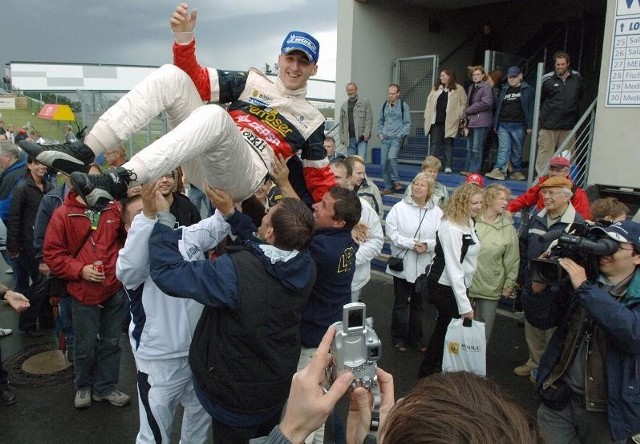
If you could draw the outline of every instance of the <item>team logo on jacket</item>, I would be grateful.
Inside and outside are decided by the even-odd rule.
[[[249,97],[248,102],[254,105],[263,106],[261,107],[266,107],[274,101],[274,98],[263,93],[256,89],[252,89]]]

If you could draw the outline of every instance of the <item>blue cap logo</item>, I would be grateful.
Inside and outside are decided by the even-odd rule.
[[[303,52],[311,63],[317,62],[319,55],[319,42],[313,37],[305,32],[297,31],[291,31],[286,37],[282,45],[281,52],[283,54],[287,54],[293,51],[298,50]]]

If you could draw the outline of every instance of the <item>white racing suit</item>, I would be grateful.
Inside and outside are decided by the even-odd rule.
[[[136,443],[170,442],[171,427],[178,404],[182,403],[184,410],[181,432],[181,444],[207,442],[210,434],[211,418],[201,405],[194,391],[192,374],[188,361],[189,350],[193,334],[203,308],[201,304],[193,300],[168,296],[159,290],[149,275],[149,239],[156,221],[139,214],[135,217],[128,233],[124,248],[120,251],[116,266],[116,274],[126,290],[131,302],[132,320],[129,327],[130,341],[137,368],[140,428]],[[182,227],[182,238],[178,246],[183,257],[190,261],[206,259],[204,252],[215,247],[230,231],[228,224],[217,214],[189,227]]]
[[[147,77],[102,115],[87,137],[90,147],[95,140],[105,149],[127,139],[161,112],[166,111],[171,131],[142,150],[122,166],[135,172],[135,181],[142,183],[152,181],[181,165],[190,181],[203,191],[206,182],[229,193],[235,201],[243,200],[253,194],[263,182],[270,169],[274,153],[282,154],[285,160],[301,151],[306,187],[315,201],[319,201],[330,186],[335,184],[323,146],[324,134],[324,116],[305,99],[306,88],[296,91],[288,91],[278,79],[275,83],[254,67],[247,72],[228,72],[199,66],[195,57],[195,40],[186,45],[174,44],[174,59],[178,66],[164,65]],[[204,105],[206,100],[229,105],[228,112],[217,105]]]

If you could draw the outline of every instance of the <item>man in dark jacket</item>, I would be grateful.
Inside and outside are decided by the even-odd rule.
[[[230,248],[229,253],[212,262],[208,260],[188,262],[184,260],[179,250],[181,230],[173,230],[174,218],[165,199],[158,196],[158,223],[154,226],[149,245],[151,276],[159,289],[171,296],[193,299],[205,305],[191,344],[189,360],[193,373],[196,393],[206,411],[213,417],[213,443],[245,443],[251,438],[267,434],[278,422],[300,354],[300,318],[315,280],[316,270],[307,248],[311,240],[314,228],[313,215],[303,201],[285,197],[266,213],[255,237],[251,233],[254,227],[249,218],[235,210],[231,198],[220,190],[208,188],[207,195],[231,226],[232,232],[244,240],[244,245]]]
[[[26,295],[31,303],[31,307],[20,315],[19,329],[27,336],[40,336],[43,334],[37,331],[38,320],[41,327],[53,327],[53,319],[51,308],[46,300],[46,293],[47,281],[40,273],[34,247],[34,225],[38,208],[43,196],[50,191],[51,185],[44,179],[48,168],[30,157],[28,164],[28,172],[23,179],[14,189],[7,219],[7,249],[14,264],[14,270],[16,274],[16,290]]]
[[[505,180],[507,171],[507,165],[510,160],[513,169],[510,179],[515,180],[525,180],[526,176],[522,171],[522,151],[527,133],[531,134],[533,126],[534,90],[528,83],[523,82],[522,71],[518,66],[512,66],[507,70],[508,83],[503,86],[497,102],[493,129],[498,135],[499,147],[496,162],[492,171],[485,176],[497,180]]]
[[[579,72],[570,69],[570,57],[568,53],[559,51],[554,54],[554,72],[547,73],[542,79],[540,115],[540,129],[538,137],[538,152],[536,160],[536,172],[540,175],[557,149],[567,138],[580,117],[580,110],[579,106],[584,92],[583,80]],[[576,141],[571,141],[568,146],[572,151]]]
[[[6,225],[6,221],[11,199],[13,189],[18,182],[23,179],[27,170],[26,161],[20,161],[21,152],[20,148],[11,142],[7,141],[0,141],[0,169],[2,169],[2,173],[0,176],[0,217]]]
[[[541,361],[537,376],[536,391],[540,393],[542,402],[538,410],[538,422],[544,441],[550,444],[576,442],[624,442],[640,431],[640,417],[638,363],[640,356],[640,224],[623,220],[605,228],[592,229],[603,237],[614,240],[616,251],[598,258],[598,276],[589,276],[582,265],[567,257],[559,259],[560,266],[566,271],[570,281],[557,285],[532,284],[536,308],[525,313],[529,322],[542,328],[558,326]]]

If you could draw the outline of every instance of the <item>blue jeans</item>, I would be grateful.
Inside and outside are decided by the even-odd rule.
[[[445,132],[444,123],[436,123],[431,126],[430,131],[430,155],[437,157],[441,160],[446,168],[452,168],[452,155],[454,138],[449,137],[445,137]]]
[[[464,170],[473,173],[480,173],[482,165],[482,155],[485,135],[488,128],[486,127],[481,127],[479,128],[469,128],[469,135],[467,139],[467,153]]]
[[[522,170],[522,152],[526,134],[526,125],[521,123],[513,122],[500,122],[498,125],[498,140],[499,144],[495,168],[499,169],[503,172],[507,172],[507,164],[510,160],[514,172]]]
[[[387,189],[392,189],[394,184],[400,181],[398,170],[398,154],[401,148],[403,139],[402,137],[385,137],[381,142],[381,163],[383,167],[383,180]]]
[[[364,160],[366,161],[367,147],[367,142],[362,137],[359,139],[353,138],[349,138],[348,148],[347,146],[349,156],[356,155],[360,156]]]
[[[116,292],[113,296],[99,305],[91,306],[81,304],[76,298],[72,299],[73,324],[75,332],[74,364],[75,368],[75,385],[77,390],[93,388],[94,393],[103,396],[113,391],[119,379],[121,349],[119,342],[122,333],[123,309],[122,292]]]
[[[189,194],[189,200],[197,207],[198,213],[202,215],[202,203],[204,202],[206,210],[206,215],[207,217],[213,214],[211,204],[207,196],[198,188],[191,183]]]

